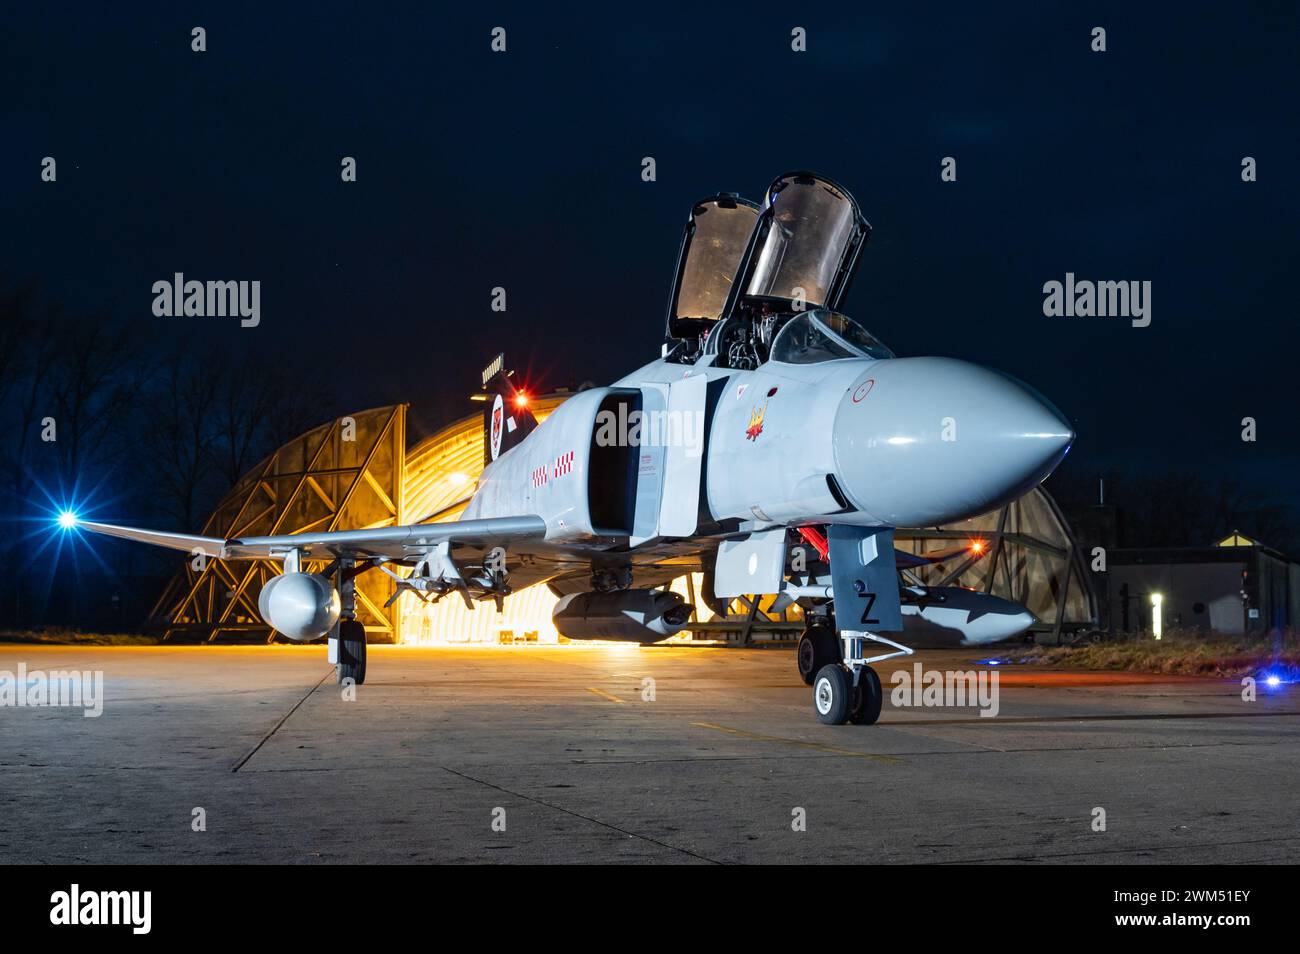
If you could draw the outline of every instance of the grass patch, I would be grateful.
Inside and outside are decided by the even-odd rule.
[[[1264,669],[1275,670],[1285,678],[1294,679],[1300,672],[1300,633],[1288,630],[1276,637],[1258,636],[1228,637],[1173,631],[1157,641],[1149,634],[1122,634],[1104,642],[1058,647],[1035,646],[1023,656],[1025,662],[1063,668],[1212,676],[1234,676],[1253,675]]]
[[[38,644],[46,645],[109,646],[137,646],[158,645],[161,641],[159,636],[136,634],[119,634],[87,633],[65,628],[49,628],[35,631],[0,631],[0,643]]]

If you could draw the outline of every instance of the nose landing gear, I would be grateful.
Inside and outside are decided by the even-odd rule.
[[[809,573],[806,582],[785,587],[784,594],[805,600],[805,611],[814,610],[797,652],[800,677],[813,688],[813,710],[823,724],[873,724],[880,718],[883,696],[880,679],[870,664],[913,652],[910,648],[877,634],[881,631],[899,633],[903,629],[899,590],[898,560],[893,542],[893,529],[829,524],[824,539],[818,530],[803,527],[799,533],[813,545],[830,570],[830,587],[826,587],[825,573]],[[883,644],[892,651],[868,657],[865,649],[869,641]],[[838,628],[838,623],[864,626],[861,630]]]
[[[828,663],[819,669],[813,681],[813,708],[819,720],[828,725],[856,724],[863,725],[874,724],[878,719],[883,705],[883,692],[879,676],[869,664],[913,653],[912,649],[873,633],[845,630],[840,635],[844,662]],[[865,646],[869,640],[893,647],[895,651],[869,657],[865,657]],[[801,641],[801,671],[803,666]]]

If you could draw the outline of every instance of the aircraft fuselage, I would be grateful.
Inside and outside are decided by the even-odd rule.
[[[877,359],[849,358],[802,365],[770,361],[751,371],[654,361],[608,387],[577,392],[521,443],[485,469],[464,518],[534,513],[546,520],[548,540],[573,543],[626,538],[635,546],[666,538],[686,538],[719,525],[753,530],[777,525],[840,524],[871,527],[934,526],[986,512],[1022,495],[1049,474],[1065,453],[1074,434],[1059,412],[1020,382],[994,371],[946,357]],[[640,421],[642,429],[630,434],[626,421]]]

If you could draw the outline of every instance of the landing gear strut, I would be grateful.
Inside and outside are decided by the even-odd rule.
[[[342,617],[337,625],[337,681],[340,685],[347,679],[352,679],[355,685],[364,684],[366,674],[366,635],[364,625],[356,619],[355,562],[351,557],[340,557],[337,566],[337,586],[340,596]]]
[[[832,662],[821,667],[813,681],[813,709],[822,723],[832,725],[850,723],[863,725],[874,724],[879,718],[883,701],[883,692],[878,674],[869,664],[912,653],[911,649],[879,635],[866,632],[845,630],[839,633],[844,662]],[[869,640],[893,647],[895,651],[869,657],[865,657],[865,646]],[[800,665],[802,671],[803,663],[801,654]]]

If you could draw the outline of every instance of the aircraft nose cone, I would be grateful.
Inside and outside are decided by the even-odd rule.
[[[949,522],[992,510],[1024,494],[1050,474],[1064,456],[1076,435],[1059,411],[1027,385],[1001,373],[966,362],[942,358],[902,358],[877,362],[857,379],[842,400],[835,421],[834,440],[839,482],[856,507],[886,524],[917,527]]]

